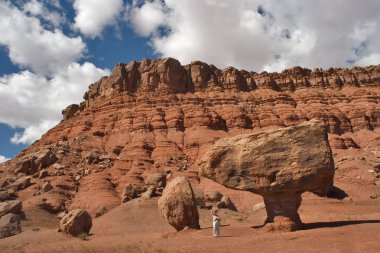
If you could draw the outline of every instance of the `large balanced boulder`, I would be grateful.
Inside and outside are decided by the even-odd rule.
[[[320,195],[326,195],[331,189],[333,184],[334,170],[333,157],[329,143],[326,128],[322,122],[312,120],[301,124],[297,126],[238,136],[219,140],[208,150],[199,163],[200,174],[233,189],[244,190],[259,194],[263,196],[268,217],[267,222],[272,223],[276,220],[285,220],[280,217],[289,218],[294,224],[288,227],[292,230],[300,228],[302,223],[297,211],[301,203],[301,194],[306,191],[310,191]]]
[[[63,217],[60,222],[60,230],[73,236],[77,236],[80,234],[84,233],[88,235],[92,226],[92,219],[90,215],[86,210],[82,209],[75,209],[70,212]]]
[[[182,230],[186,227],[194,229],[199,229],[199,216],[197,208],[197,204],[195,198],[190,182],[186,178],[181,176],[182,177],[177,177],[170,181],[163,192],[162,196],[158,202],[159,209],[162,215],[166,221],[178,231]]]
[[[8,214],[1,217],[0,220],[0,239],[3,238],[15,235],[21,233],[21,227],[20,223],[21,219],[19,215],[11,213],[8,213]]]

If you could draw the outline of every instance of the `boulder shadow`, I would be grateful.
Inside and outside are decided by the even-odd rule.
[[[338,221],[324,222],[304,223],[302,226],[302,230],[308,230],[322,228],[332,228],[345,226],[363,224],[380,224],[380,220],[350,220],[348,221]]]
[[[328,198],[332,198],[340,200],[342,200],[347,197],[349,196],[345,191],[335,186],[333,186],[331,191],[327,195]]]

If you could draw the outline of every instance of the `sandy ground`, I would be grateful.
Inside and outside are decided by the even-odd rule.
[[[375,199],[365,198],[349,201],[344,201],[333,198],[321,198],[305,192],[299,212],[305,225],[303,230],[291,233],[277,232],[268,233],[262,225],[266,215],[264,208],[255,212],[248,209],[237,212],[225,210],[221,211],[222,225],[222,236],[218,238],[212,238],[211,219],[210,210],[200,210],[200,216],[201,230],[177,232],[162,219],[157,209],[157,198],[150,200],[134,200],[112,210],[103,216],[93,220],[92,234],[84,240],[77,238],[71,238],[62,233],[55,232],[60,220],[46,212],[39,210],[26,210],[27,219],[23,223],[24,233],[0,240],[0,252],[119,252],[256,252],[379,252],[380,242],[380,198]]]

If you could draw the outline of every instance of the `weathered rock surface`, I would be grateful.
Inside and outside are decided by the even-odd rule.
[[[19,215],[11,213],[5,215],[0,218],[0,239],[3,238],[8,237],[21,233],[21,227],[20,223],[21,219]]]
[[[92,219],[89,213],[85,210],[79,209],[75,209],[77,210],[73,210],[63,217],[60,222],[60,230],[73,236],[77,236],[82,233],[84,233],[88,235],[92,226]]]
[[[22,177],[18,179],[13,183],[13,186],[16,191],[18,190],[22,190],[30,186],[31,184],[31,177]]]
[[[310,191],[325,196],[332,189],[335,168],[331,149],[329,145],[327,133],[324,124],[318,121],[304,122],[298,126],[279,129],[253,134],[241,135],[217,141],[206,153],[199,162],[200,174],[226,186],[230,188],[254,192],[263,196],[268,216],[267,221],[272,223],[277,215],[286,217],[293,221],[297,228],[302,224],[297,211],[301,203],[301,194],[305,191]]]
[[[163,192],[162,197],[158,200],[159,209],[162,215],[166,221],[178,231],[182,230],[186,227],[196,229],[200,229],[199,222],[199,216],[197,208],[197,204],[195,200],[194,194],[190,182],[184,177],[177,177],[170,181]]]
[[[16,214],[20,214],[22,209],[22,203],[18,200],[9,200],[11,201],[0,202],[0,217],[1,217],[7,214],[11,213]]]

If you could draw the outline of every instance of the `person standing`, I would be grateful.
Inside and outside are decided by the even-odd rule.
[[[220,235],[220,223],[221,219],[218,214],[218,208],[214,208],[212,209],[213,221],[213,236],[215,237],[219,237]]]

